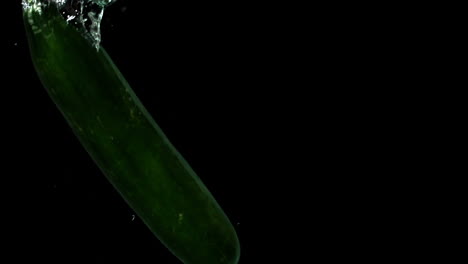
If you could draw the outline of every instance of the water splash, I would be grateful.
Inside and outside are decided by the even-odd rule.
[[[42,9],[43,7],[52,3],[56,5],[59,10],[61,15],[63,16],[67,23],[74,26],[83,32],[84,36],[92,43],[92,45],[98,49],[101,41],[101,36],[100,27],[105,8],[117,0],[22,0],[24,10],[28,12],[37,12],[42,13]]]

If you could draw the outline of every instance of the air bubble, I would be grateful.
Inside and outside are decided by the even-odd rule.
[[[64,19],[70,24],[82,31],[84,36],[91,42],[93,46],[99,49],[101,38],[100,26],[103,16],[105,8],[117,0],[23,0],[23,7],[25,10],[41,12],[42,11],[42,7],[53,3],[57,6]]]

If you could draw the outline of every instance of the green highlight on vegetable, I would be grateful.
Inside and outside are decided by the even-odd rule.
[[[64,117],[83,146],[107,178],[130,206],[160,241],[177,257],[185,264],[237,264],[240,254],[240,247],[237,235],[230,221],[209,191],[189,165],[170,142],[137,97],[102,46],[98,51],[77,29],[67,24],[60,14],[55,3],[45,0],[23,0],[23,16],[33,64],[42,83],[51,98]]]

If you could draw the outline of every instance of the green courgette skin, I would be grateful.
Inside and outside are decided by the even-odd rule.
[[[167,248],[185,264],[229,264],[238,262],[240,251],[239,241],[231,223],[219,205],[198,177],[169,141],[139,100],[103,48],[97,50],[60,16],[55,6],[42,7],[41,13],[26,9],[23,15],[33,63],[43,85],[81,143],[104,174],[131,207]]]

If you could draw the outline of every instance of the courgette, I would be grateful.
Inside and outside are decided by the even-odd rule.
[[[174,147],[142,104],[103,47],[96,49],[78,30],[71,26],[64,20],[53,2],[28,0],[30,4],[23,7],[23,16],[33,64],[42,83],[50,97],[62,114],[76,136],[99,168],[128,204],[162,243],[185,264],[230,264],[237,263],[240,255],[240,246],[236,232],[228,218],[207,188],[186,161]]]

